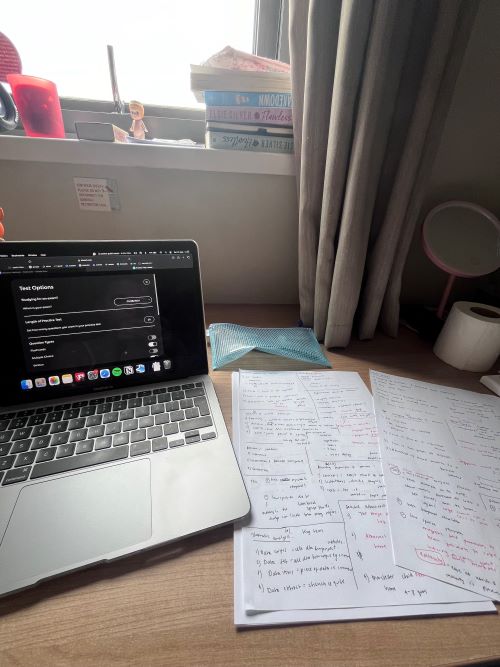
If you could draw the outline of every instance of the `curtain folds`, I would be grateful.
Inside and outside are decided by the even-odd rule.
[[[356,320],[360,338],[372,338],[379,322],[389,335],[397,335],[401,281],[405,261],[419,215],[429,174],[477,7],[477,0],[290,0],[290,40],[299,217],[299,295],[302,321],[329,347],[347,346]]]

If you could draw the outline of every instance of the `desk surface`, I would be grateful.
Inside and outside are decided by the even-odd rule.
[[[233,573],[232,528],[224,527],[150,552],[62,577],[30,590],[0,600],[0,665],[144,665],[279,666],[334,665],[379,666],[473,664],[477,660],[500,655],[500,615],[351,622],[237,631],[233,624]],[[378,334],[374,341],[354,341],[347,350],[328,355],[335,370],[357,370],[368,384],[368,368],[477,391],[488,391],[478,383],[479,374],[458,371],[438,360],[432,353],[430,345],[421,341],[409,331],[402,330],[397,341]],[[294,326],[297,319],[297,309],[291,306],[207,306],[207,321],[229,321],[258,326]],[[212,376],[229,428],[231,421],[230,371],[217,371]]]

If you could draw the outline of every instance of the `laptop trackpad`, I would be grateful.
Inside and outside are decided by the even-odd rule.
[[[19,496],[0,548],[0,576],[2,580],[19,582],[34,577],[46,577],[58,570],[67,569],[102,559],[106,555],[149,539],[151,535],[151,498],[150,465],[148,458],[99,469],[95,469],[54,480],[48,480],[24,487]]]

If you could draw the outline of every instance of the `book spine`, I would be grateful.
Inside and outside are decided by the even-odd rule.
[[[238,150],[262,152],[287,153],[293,153],[294,149],[294,142],[292,137],[288,138],[280,137],[269,137],[257,136],[249,134],[242,134],[229,132],[211,131],[207,131],[206,136],[206,144],[208,148],[232,150]]]
[[[284,126],[292,127],[292,110],[268,107],[262,108],[253,107],[207,106],[206,111],[206,121],[221,121],[241,123],[264,124]]]
[[[211,106],[254,107],[291,109],[292,105],[292,98],[291,93],[267,92],[242,92],[220,91],[205,91],[204,96],[207,107]]]

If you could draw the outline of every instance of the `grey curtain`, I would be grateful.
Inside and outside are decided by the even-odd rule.
[[[301,318],[305,326],[313,326],[317,337],[328,347],[347,346],[355,323],[361,338],[372,338],[379,323],[389,335],[398,335],[399,299],[403,269],[423,201],[427,181],[477,7],[477,0],[291,0],[289,33],[292,80],[296,165],[299,211],[299,291]]]

